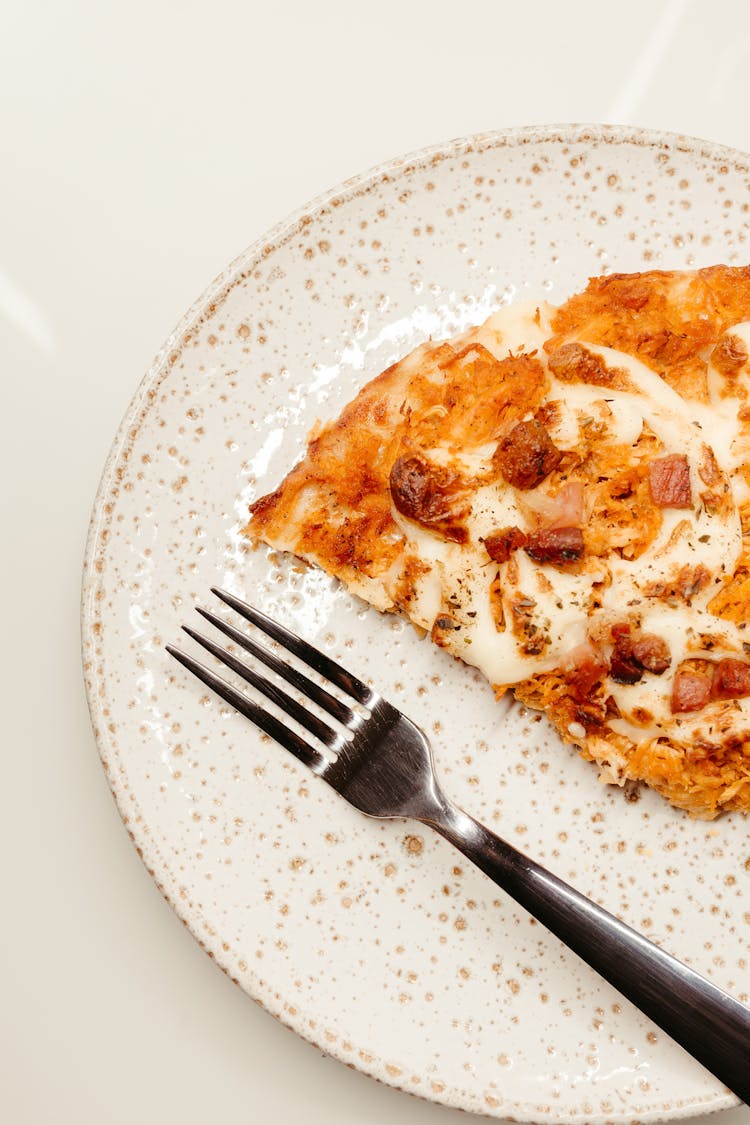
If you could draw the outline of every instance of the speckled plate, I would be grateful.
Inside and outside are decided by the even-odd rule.
[[[731,1095],[436,836],[413,824],[367,820],[203,690],[163,652],[215,582],[248,596],[371,681],[429,732],[445,787],[459,803],[549,867],[746,1001],[750,952],[750,844],[742,818],[696,823],[647,792],[630,803],[527,712],[498,705],[480,677],[422,641],[401,621],[368,609],[324,575],[246,546],[239,534],[251,499],[275,485],[300,451],[315,420],[333,416],[364,382],[427,337],[448,335],[520,297],[565,298],[595,273],[742,261],[750,223],[749,159],[700,141],[628,129],[565,126],[502,132],[463,140],[392,162],[340,186],[278,227],[234,262],[191,309],[153,362],[114,441],[95,505],[84,573],[83,630],[88,697],[101,755],[124,822],[159,887],[208,953],[271,1013],[331,1054],[392,1085],[466,1110],[533,1121],[641,1122],[680,1117],[735,1104]]]

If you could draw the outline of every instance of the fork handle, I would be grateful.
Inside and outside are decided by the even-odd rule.
[[[421,818],[449,841],[472,862],[676,1041],[744,1102],[750,1104],[750,1009],[533,861],[458,808],[444,801],[438,814]]]

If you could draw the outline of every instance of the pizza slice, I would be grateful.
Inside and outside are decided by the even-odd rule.
[[[563,738],[599,766],[603,781],[643,781],[692,814],[710,818],[725,810],[750,810],[750,598],[750,269],[719,266],[692,272],[655,272],[597,278],[562,306],[514,304],[451,341],[425,343],[367,384],[334,421],[324,426],[277,489],[253,503],[245,534],[324,569],[378,610],[401,612],[451,654],[480,669],[500,695],[510,689],[523,704],[544,711]]]

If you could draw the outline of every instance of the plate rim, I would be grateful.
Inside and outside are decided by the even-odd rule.
[[[91,510],[84,551],[80,603],[81,658],[87,705],[99,757],[121,820],[157,889],[203,950],[234,983],[276,1020],[320,1051],[386,1085],[425,1100],[479,1115],[528,1121],[596,1125],[648,1125],[659,1121],[680,1120],[739,1106],[739,1098],[728,1092],[681,1104],[666,1104],[647,1113],[583,1114],[543,1115],[529,1102],[504,1100],[500,1089],[499,1105],[479,1108],[468,1091],[454,1088],[428,1094],[399,1081],[387,1068],[387,1062],[367,1051],[370,1062],[356,1061],[335,1043],[320,1043],[300,1012],[298,1019],[290,1018],[264,996],[254,973],[246,983],[237,981],[217,941],[214,948],[200,933],[190,909],[171,896],[159,876],[159,857],[152,847],[150,833],[134,825],[110,763],[117,753],[108,740],[93,653],[96,618],[95,589],[102,576],[101,556],[107,554],[102,535],[108,521],[107,505],[119,470],[158,387],[176,363],[190,333],[219,308],[234,286],[250,274],[256,266],[339,199],[343,202],[376,184],[464,154],[491,149],[554,142],[577,144],[589,141],[677,151],[724,162],[736,171],[750,174],[750,153],[692,135],[637,126],[590,123],[561,123],[512,127],[480,132],[429,145],[381,162],[326,189],[283,218],[234,257],[189,306],[157,352],[137,386],[113,438],[103,466]]]

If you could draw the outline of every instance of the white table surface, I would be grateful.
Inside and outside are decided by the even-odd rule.
[[[250,1002],[206,957],[157,892],[122,827],[96,754],[81,681],[78,626],[80,568],[89,511],[110,441],[143,371],[186,307],[233,256],[287,213],[336,182],[391,156],[456,136],[503,126],[554,121],[630,122],[695,134],[750,151],[750,10],[746,0],[650,0],[517,3],[431,0],[279,2],[130,0],[116,6],[87,0],[29,0],[4,7],[0,52],[0,353],[2,360],[3,633],[4,715],[2,817],[3,926],[0,930],[0,1121],[8,1125],[243,1122],[304,1120],[305,1124],[466,1122],[464,1116],[380,1086],[318,1053]],[[723,1114],[722,1125],[750,1124],[750,1109]]]

